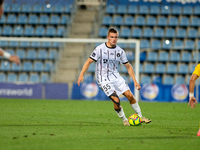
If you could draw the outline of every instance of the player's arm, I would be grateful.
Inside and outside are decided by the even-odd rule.
[[[139,90],[141,89],[141,86],[140,85],[135,78],[134,70],[133,69],[130,63],[129,62],[124,64],[129,74],[133,80],[134,82],[135,88]]]
[[[12,55],[9,53],[0,48],[0,56],[4,56],[3,57],[8,59],[8,60],[17,64],[18,66],[20,64],[20,60],[18,56]]]
[[[194,95],[195,81],[197,80],[199,76],[196,74],[192,74],[191,78],[189,82],[189,101],[188,106],[192,105],[191,106],[191,108],[193,108],[197,106],[195,105],[197,102],[196,97],[195,99]]]
[[[85,63],[82,69],[78,79],[77,83],[80,87],[80,82],[83,82],[83,78],[85,77],[83,77],[85,72],[87,71],[90,65],[94,60],[90,58],[88,58]]]

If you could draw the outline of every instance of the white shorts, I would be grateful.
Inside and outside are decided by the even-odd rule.
[[[116,92],[116,93],[118,96],[122,94],[128,90],[130,90],[129,86],[128,85],[122,77],[120,75],[120,78],[116,79],[118,80],[114,80],[109,82],[103,82],[99,83],[99,86],[104,92],[108,97],[115,92]]]

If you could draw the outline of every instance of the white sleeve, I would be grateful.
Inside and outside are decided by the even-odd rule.
[[[127,59],[125,51],[124,50],[121,52],[121,55],[120,59],[121,63],[125,64],[128,63],[128,59]]]
[[[98,55],[98,49],[97,48],[91,53],[90,58],[93,59],[94,61],[98,61],[97,60],[99,56]]]

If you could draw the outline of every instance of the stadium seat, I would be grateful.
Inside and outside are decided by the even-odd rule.
[[[182,62],[191,62],[192,60],[192,56],[191,52],[184,51],[186,52],[182,52],[181,59]]]
[[[99,30],[99,37],[105,38],[106,37],[107,37],[108,28],[104,27],[101,27]]]
[[[178,62],[180,59],[180,53],[175,51],[172,51],[170,54],[170,60],[169,58],[170,62]]]
[[[185,77],[181,76],[175,76],[175,84],[185,84]]]
[[[164,29],[162,28],[156,28],[154,32],[154,37],[157,38],[163,38],[164,36]]]
[[[58,52],[55,50],[50,50],[49,55],[49,57],[47,58],[54,60],[52,59],[57,59],[58,55]]]
[[[39,24],[43,25],[47,25],[49,23],[49,19],[48,15],[42,14],[41,16],[40,14],[39,20]]]
[[[15,53],[14,49],[7,49],[6,51],[12,55],[15,55]]]
[[[116,6],[112,5],[107,5],[106,8],[106,13],[109,14],[115,14],[116,12]]]
[[[29,81],[32,82],[36,83],[40,82],[40,78],[38,74],[34,73],[31,73],[30,76]]]
[[[13,36],[23,36],[23,27],[21,26],[16,26],[14,27]]]
[[[130,5],[129,4],[127,13],[131,15],[137,14],[138,13],[138,9],[137,5]]]
[[[52,43],[50,42],[42,42],[41,45],[42,48],[51,48]]]
[[[17,20],[17,16],[15,14],[11,14],[7,16],[7,24],[16,24]]]
[[[198,34],[198,33],[197,29],[193,28],[189,28],[188,32],[188,36],[186,37],[191,38],[197,38]]]
[[[195,5],[194,8],[194,15],[200,15],[200,6],[199,5]]]
[[[144,14],[144,15],[149,13],[149,7],[146,5],[141,5],[137,6],[139,7],[139,14]]]
[[[151,77],[147,75],[142,75],[141,78],[141,82],[139,83],[144,84],[150,84],[151,82]]]
[[[174,40],[174,43],[173,48],[178,50],[183,49],[183,41],[181,40],[176,39],[178,40]]]
[[[147,17],[147,20],[146,25],[149,26],[155,26],[156,24],[156,18],[152,16],[148,16],[150,17]]]
[[[32,12],[32,8],[30,4],[22,4],[21,11],[23,13],[31,13]]]
[[[161,8],[161,15],[169,15],[171,12],[171,7],[166,5],[162,5]]]
[[[197,64],[190,64],[189,69],[189,74],[192,74],[195,69],[196,65]]]
[[[37,36],[41,37],[45,35],[45,28],[42,26],[37,26],[35,32],[35,36]]]
[[[155,67],[155,73],[160,74],[164,74],[166,71],[166,65],[164,64],[157,63]]]
[[[195,44],[193,40],[186,40],[185,43],[185,49],[188,50],[194,50],[195,46]]]
[[[27,61],[26,60],[23,64],[22,69],[22,71],[27,71],[28,72],[32,71],[32,66],[33,66],[31,62]]]
[[[4,6],[4,12],[6,13],[10,13],[11,9],[11,6],[10,5],[5,3]]]
[[[175,29],[173,28],[167,28],[166,30],[165,37],[168,38],[174,38],[175,36]]]
[[[47,59],[47,51],[44,49],[40,49],[38,52],[37,60],[38,59],[44,60]]]
[[[16,82],[17,80],[17,75],[14,73],[8,73],[7,80],[7,82]]]
[[[17,41],[10,41],[8,46],[14,48],[18,47],[19,46],[19,42]]]
[[[143,37],[145,38],[149,38],[153,37],[153,32],[152,28],[145,28],[143,32]]]
[[[125,38],[129,38],[131,33],[131,32],[130,28],[125,27],[124,29],[123,27],[120,33],[120,37]]]
[[[194,27],[198,27],[200,24],[200,18],[196,17],[192,17],[190,26]]]
[[[160,7],[157,5],[150,5],[150,7],[149,14],[154,15],[160,14]]]
[[[49,81],[49,75],[47,74],[41,74],[41,81],[39,82],[44,83],[50,82]]]
[[[28,24],[33,24],[34,25],[38,24],[38,16],[35,14],[30,14],[28,20]]]
[[[70,23],[71,21],[70,22],[70,17],[66,15],[62,15],[64,16],[61,16],[60,23],[62,25],[66,25]]]
[[[175,6],[172,6],[171,10],[171,14],[174,15],[178,15],[182,14],[182,6],[177,5],[173,5]]]
[[[135,53],[132,51],[127,51],[126,54],[128,61],[134,61],[135,59]]]
[[[193,62],[196,62],[197,56],[196,52],[194,52],[193,55]],[[198,63],[200,60],[200,53],[198,53]]]
[[[0,82],[6,82],[6,77],[5,73],[0,73]]]
[[[32,60],[36,59],[37,55],[37,54],[36,50],[32,49],[30,49],[29,51],[28,49],[27,55],[27,59],[31,59]]]
[[[53,66],[52,62],[47,61],[46,63],[45,61],[44,70],[44,71],[49,72],[52,70],[53,70]]]
[[[31,45],[29,45],[33,48],[39,48],[41,44],[41,42],[31,42]]]
[[[142,33],[141,28],[134,27],[136,28],[133,28],[131,37],[134,38],[138,38],[142,36]]]
[[[142,49],[146,49],[150,47],[150,45],[149,40],[145,39],[142,39],[140,43],[140,48]]]
[[[178,67],[178,73],[181,74],[187,74],[189,70],[189,69],[187,64],[179,64]]]
[[[186,36],[186,29],[182,28],[178,28],[177,31],[176,37],[179,38],[185,38]]]
[[[61,37],[62,37],[67,34],[65,28],[66,27],[61,26],[59,27],[58,27],[56,32],[56,36]]]
[[[160,40],[154,39],[151,41],[151,49],[160,49],[161,48],[161,44]]]
[[[173,85],[174,83],[174,78],[171,76],[164,76],[163,80],[163,84],[166,85]]]
[[[63,10],[63,13],[68,14],[70,14],[71,13],[73,8],[72,7],[71,5],[66,5]],[[65,6],[65,3],[64,4]]]
[[[168,26],[174,26],[174,27],[178,25],[178,18],[173,16],[171,16],[170,18],[169,16]]]
[[[53,9],[53,13],[60,14],[62,14],[64,11],[64,6],[60,5],[56,4],[58,5],[53,6],[54,8]]]
[[[189,26],[190,24],[189,17],[181,17],[179,25],[185,27]]]
[[[4,36],[11,36],[13,32],[12,29],[12,27],[8,25],[5,25],[3,29],[2,34]]]
[[[0,19],[0,24],[6,24],[6,15],[3,15]]]
[[[34,27],[30,26],[25,26],[24,32],[24,36],[30,36],[28,37],[34,36]]]
[[[21,82],[28,82],[28,75],[25,73],[21,73],[20,75],[19,73],[18,81]]]
[[[25,59],[26,58],[26,54],[25,50],[21,49],[19,49],[16,51],[16,55],[21,59]]]
[[[167,24],[167,18],[163,16],[159,16],[158,19],[157,25],[160,26],[166,26]]]
[[[171,74],[176,74],[177,72],[177,65],[175,64],[168,64],[167,67],[166,73]]]
[[[121,16],[114,16],[113,21],[113,25],[117,26],[121,26],[123,23],[123,17]]]
[[[20,47],[24,48],[28,48],[30,46],[30,42],[28,41],[21,41],[20,43]]]
[[[20,13],[21,11],[21,5],[17,4],[13,4],[12,3],[10,12],[13,13]]]
[[[123,14],[121,15],[126,14],[126,9],[127,11],[126,5],[118,5],[117,8],[116,13],[119,14]]]
[[[126,16],[125,18],[124,25],[127,26],[133,26],[134,24],[134,17],[130,16]]]
[[[6,61],[2,61],[1,64],[1,69],[0,70],[3,71],[9,71],[10,69],[10,62]]]
[[[110,16],[104,16],[103,18],[102,25],[103,25],[107,26],[112,25],[112,17]]]
[[[144,64],[140,63],[139,68],[139,72],[142,73],[143,73],[143,65]]]
[[[127,49],[128,45],[127,43],[118,43],[118,46],[122,48],[123,49]]]
[[[50,23],[52,25],[58,25],[60,22],[60,17],[57,15],[52,15],[50,18],[49,24]]]
[[[45,13],[49,14],[53,13],[53,6],[49,5],[51,4],[46,4],[48,5],[43,6],[43,13]]]
[[[160,75],[153,75],[152,79],[152,83],[158,84],[162,84],[162,76]]]
[[[162,62],[166,62],[169,61],[169,53],[165,51],[163,51],[159,52],[159,54],[158,61]]]
[[[43,12],[42,7],[42,5],[36,4],[37,5],[33,5],[32,8],[32,12],[34,13],[38,13],[38,14]]]
[[[22,64],[18,65],[14,63],[12,63],[11,70],[14,71],[21,71],[21,65]]]
[[[186,15],[192,15],[193,13],[193,7],[188,5],[183,5],[183,13],[181,14]]]
[[[1,41],[0,39],[0,46],[3,47],[8,47],[8,41]]]
[[[141,16],[137,16],[136,19],[135,25],[141,26],[145,25],[145,17]]]
[[[33,71],[40,72],[44,70],[44,66],[43,62],[35,62],[33,66]]]
[[[154,72],[154,64],[148,63],[147,62],[144,66],[144,71],[142,72],[149,74],[155,73]]]
[[[170,40],[163,40],[162,45],[162,49],[171,49],[172,47],[172,41]]]
[[[88,69],[88,72],[90,72],[94,73],[95,71],[95,65],[97,64],[93,63],[92,63]]]
[[[48,26],[46,30],[45,36],[50,37],[54,37],[56,34],[56,28],[52,26]]]
[[[25,25],[28,21],[27,15],[23,14],[22,14],[18,16],[17,23],[20,24]]]
[[[157,52],[151,51],[152,52],[148,52],[147,59],[147,61],[152,62],[153,62],[157,61],[158,57],[158,56]]]

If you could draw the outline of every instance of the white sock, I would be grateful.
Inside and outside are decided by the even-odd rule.
[[[141,117],[142,117],[142,115],[140,107],[137,101],[135,104],[130,104],[131,106],[137,114]]]
[[[128,120],[126,117],[122,107],[121,108],[121,109],[118,113],[116,110],[117,115],[121,118],[123,122],[126,120]]]

